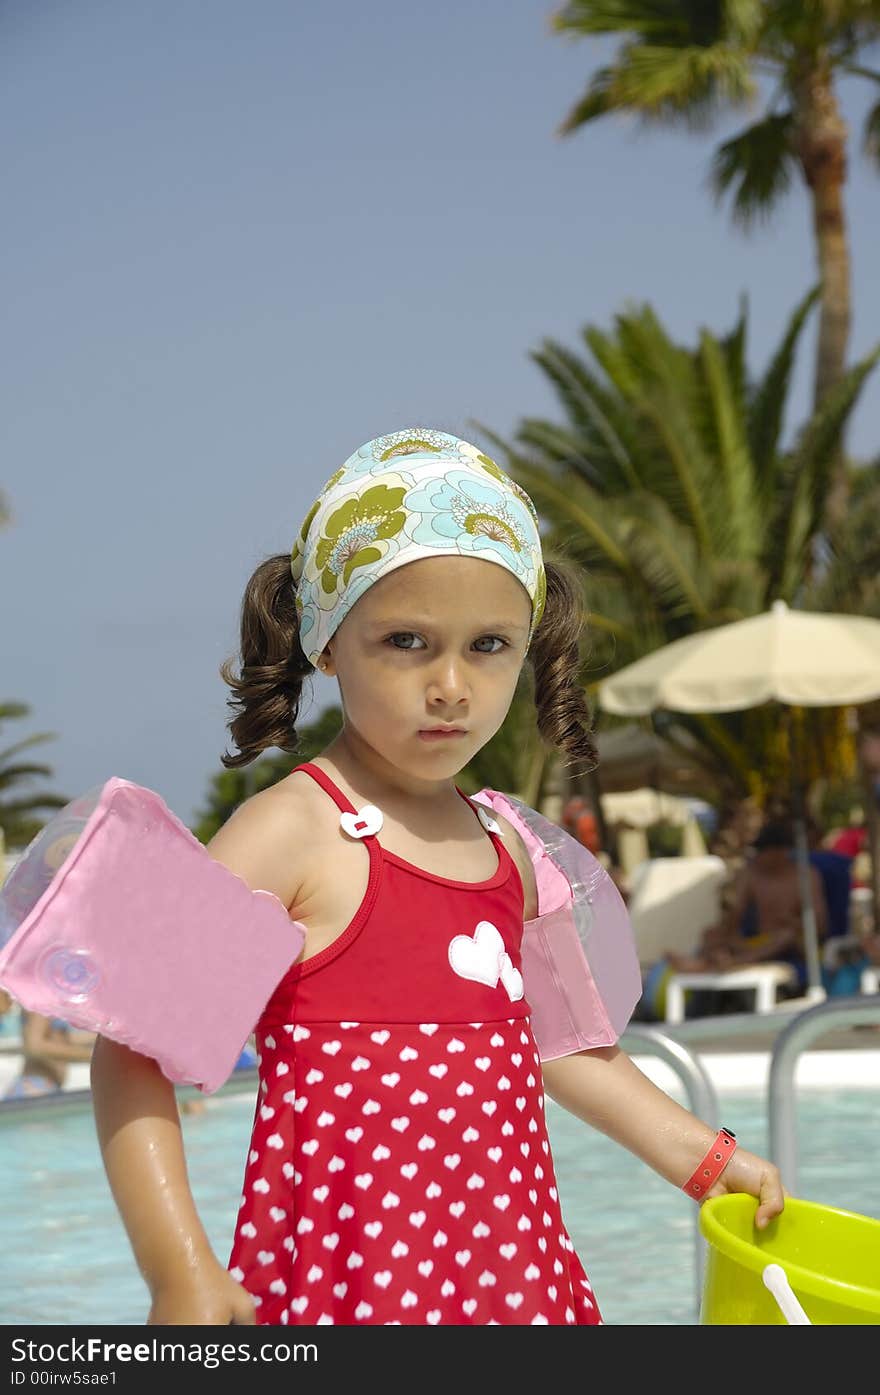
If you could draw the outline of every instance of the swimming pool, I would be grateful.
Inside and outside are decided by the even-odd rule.
[[[143,1323],[148,1309],[147,1297],[106,1183],[89,1108],[72,1106],[59,1109],[34,1109],[0,1121],[0,1242],[6,1261],[0,1271],[0,1320],[6,1324]],[[615,1325],[686,1325],[695,1322],[694,1204],[629,1153],[548,1102],[548,1120],[566,1222],[599,1298],[606,1322]],[[880,1121],[876,1093],[849,1089],[818,1089],[799,1093],[798,1129],[801,1196],[880,1218],[880,1180],[877,1173]],[[207,1098],[204,1113],[183,1116],[190,1181],[206,1230],[223,1262],[228,1257],[253,1109],[253,1094],[246,1092]],[[766,1154],[768,1144],[763,1094],[733,1091],[722,1096],[722,1120],[752,1150]]]

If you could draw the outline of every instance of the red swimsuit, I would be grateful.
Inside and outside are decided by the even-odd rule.
[[[258,1322],[301,1324],[594,1324],[602,1321],[591,1288],[563,1224],[546,1130],[540,1066],[519,972],[524,898],[519,874],[499,835],[489,832],[499,858],[495,874],[479,883],[458,882],[423,871],[382,848],[374,833],[364,831],[350,803],[319,767],[300,765],[332,797],[370,853],[367,891],[351,924],[329,947],[288,972],[266,1008],[257,1030],[261,1080],[230,1269],[256,1299]]]

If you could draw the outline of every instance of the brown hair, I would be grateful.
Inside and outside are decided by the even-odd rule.
[[[234,694],[226,703],[235,713],[228,725],[239,754],[224,753],[221,759],[225,768],[243,767],[271,746],[293,754],[299,746],[295,726],[300,707],[303,681],[314,672],[299,643],[295,593],[288,554],[278,554],[261,563],[248,581],[241,607],[240,672],[236,674],[233,660],[226,660],[219,672]],[[533,638],[527,661],[532,668],[538,729],[544,740],[561,751],[568,765],[582,760],[595,767],[598,758],[590,736],[591,720],[580,677],[580,643],[585,623],[583,588],[571,562],[546,562],[547,594],[544,613]]]
[[[239,755],[226,753],[220,758],[227,769],[245,765],[272,746],[291,753],[297,749],[296,720],[299,712],[303,682],[313,671],[300,646],[290,554],[277,554],[260,563],[249,580],[242,601],[240,627],[240,671],[236,676],[233,659],[225,661],[219,672],[234,694],[226,702],[235,714],[228,725]]]
[[[559,750],[567,766],[583,761],[590,770],[598,765],[598,755],[591,736],[592,718],[586,699],[582,677],[581,642],[586,629],[586,613],[583,584],[578,568],[568,558],[545,562],[547,589],[545,609],[534,635],[528,657],[534,677],[534,693],[538,730],[545,741]]]

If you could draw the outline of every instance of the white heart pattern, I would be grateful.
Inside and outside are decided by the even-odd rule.
[[[514,966],[508,954],[505,953],[502,958],[500,975],[502,984],[506,990],[511,1001],[517,1001],[524,997],[524,985],[522,975]]]
[[[482,983],[494,989],[500,980],[511,1001],[517,1001],[524,996],[523,979],[505,950],[503,938],[495,926],[489,921],[480,921],[471,939],[465,935],[455,936],[450,943],[448,953],[449,960],[454,972],[460,977]]]
[[[360,839],[375,835],[383,826],[383,816],[381,811],[377,806],[369,804],[362,807],[357,813],[343,812],[340,817],[340,827],[349,837]]]
[[[501,971],[501,960],[505,952],[503,939],[497,928],[490,921],[480,921],[477,926],[472,937],[457,935],[450,942],[448,952],[449,961],[454,972],[460,977],[481,983],[493,988],[497,985]]]
[[[302,1069],[280,1078],[276,1068],[293,1034],[273,1026],[275,1046],[267,1046],[260,1076],[269,1086],[258,1099],[232,1258],[232,1276],[243,1275],[265,1320],[282,1323],[429,1324],[565,1324],[601,1320],[559,1214],[559,1198],[543,1122],[543,1097],[527,1018],[520,1017],[523,982],[494,924],[464,920],[477,928],[474,934],[444,935],[452,970],[465,980],[494,983],[498,1010],[462,1014],[501,1020],[386,1025],[374,1020],[343,1033],[339,1022],[312,1022],[297,1048]]]

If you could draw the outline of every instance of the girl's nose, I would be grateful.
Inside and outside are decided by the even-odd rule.
[[[434,702],[441,701],[448,704],[459,703],[469,698],[469,681],[464,664],[460,660],[451,658],[439,661],[431,673],[428,688],[428,698]]]

